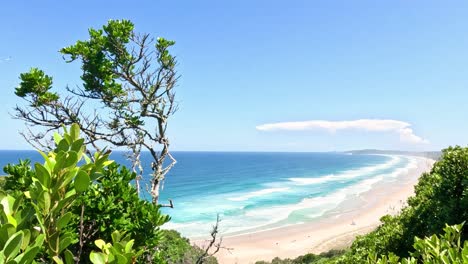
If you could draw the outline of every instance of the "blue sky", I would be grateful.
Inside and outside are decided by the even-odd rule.
[[[30,147],[17,133],[24,128],[24,123],[10,118],[13,106],[24,103],[13,94],[19,74],[34,66],[41,68],[54,77],[56,90],[81,83],[79,65],[65,64],[57,50],[80,39],[87,39],[87,28],[101,26],[109,19],[127,18],[133,21],[138,31],[177,40],[173,52],[178,58],[181,77],[177,92],[180,108],[169,124],[171,142],[174,150],[259,151],[324,151],[369,148],[421,150],[435,150],[456,144],[466,146],[468,131],[468,2],[456,1],[200,1],[133,1],[130,6],[128,1],[7,1],[1,4],[0,31],[2,35],[0,43],[0,121],[3,127],[0,139],[0,149],[26,149]],[[276,129],[261,129],[268,124]]]

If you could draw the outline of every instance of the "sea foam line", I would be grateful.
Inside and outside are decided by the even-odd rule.
[[[291,189],[288,187],[285,187],[281,188],[271,188],[263,189],[258,191],[254,191],[238,197],[227,198],[228,200],[235,201],[245,201],[251,198],[258,197],[273,193],[289,191]]]
[[[320,177],[314,178],[297,178],[299,177],[287,178],[287,179],[297,185],[309,185],[323,183],[332,181],[347,180],[362,176],[368,174],[381,170],[387,169],[392,167],[402,160],[397,156],[390,156],[391,160],[383,164],[372,166],[365,167],[358,169],[345,171],[341,173],[337,174],[331,174]]]
[[[285,226],[299,223],[304,220],[293,221],[295,222],[286,221],[293,212],[306,209],[306,211],[300,213],[307,219],[321,217],[327,212],[334,209],[349,198],[357,196],[372,189],[373,185],[384,180],[396,178],[406,173],[411,169],[417,167],[418,159],[408,157],[410,162],[404,167],[396,168],[388,173],[382,173],[360,181],[354,184],[323,196],[311,198],[305,198],[295,204],[281,205],[265,208],[256,208],[253,210],[245,210],[241,214],[233,216],[224,216],[220,211],[222,220],[220,232],[226,235],[233,234],[248,233],[279,228]],[[192,237],[203,236],[209,233],[214,222],[197,221],[189,223],[171,223],[167,224],[162,228],[173,228],[188,236]],[[239,197],[227,198],[234,201],[244,201],[254,197],[261,196],[277,192],[285,192],[292,191],[293,188],[283,187],[274,187],[248,193]],[[402,159],[392,155],[392,160],[386,163],[380,165],[349,171],[354,173],[366,171],[371,172],[388,168],[398,163]]]
[[[324,196],[309,198],[305,198],[296,204],[277,206],[261,209],[260,207],[253,210],[246,211],[243,217],[247,219],[265,220],[264,224],[254,226],[257,228],[261,228],[261,226],[270,226],[273,224],[286,219],[295,211],[307,209],[314,211],[303,216],[310,218],[314,218],[322,216],[328,211],[332,210],[351,196],[358,196],[366,192],[371,190],[373,185],[386,179],[398,177],[408,172],[409,170],[417,167],[417,159],[410,159],[410,162],[405,167],[397,168],[393,172],[382,174],[378,174],[375,176],[361,181],[348,187],[343,188]],[[242,227],[235,226],[235,223],[230,223],[226,231],[229,233],[242,231]],[[298,223],[290,223],[294,225]]]

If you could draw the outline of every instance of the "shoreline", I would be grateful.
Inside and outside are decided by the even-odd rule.
[[[393,182],[379,182],[373,185],[371,189],[354,197],[350,197],[328,213],[323,217],[311,222],[249,233],[223,237],[222,248],[216,255],[220,263],[254,263],[261,260],[270,261],[275,257],[286,258],[292,258],[309,253],[317,254],[332,249],[342,249],[350,245],[356,236],[370,232],[380,224],[379,219],[386,214],[397,214],[405,205],[406,199],[414,193],[414,186],[423,172],[430,170],[435,161],[427,158],[413,156],[417,161],[416,168],[410,168],[407,172],[397,176]],[[192,240],[193,244],[204,245],[204,240]]]

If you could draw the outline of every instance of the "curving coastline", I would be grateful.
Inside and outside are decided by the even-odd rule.
[[[222,250],[216,255],[221,263],[254,263],[259,260],[270,260],[277,256],[283,258],[292,258],[309,252],[318,253],[333,249],[347,247],[357,235],[368,233],[380,224],[380,216],[387,214],[395,214],[404,206],[407,198],[413,194],[415,185],[422,172],[430,171],[435,160],[421,157],[414,157],[415,164],[406,171],[402,170],[394,177],[394,181],[379,181],[372,185],[371,189],[348,198],[335,209],[326,213],[325,216],[315,221],[251,233],[223,237],[223,246],[231,250]],[[195,244],[204,244],[203,240],[195,240]]]

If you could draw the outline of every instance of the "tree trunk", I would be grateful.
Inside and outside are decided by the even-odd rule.
[[[151,192],[152,200],[153,204],[157,205],[158,203],[160,192],[160,176],[162,173],[162,164],[157,164],[152,176],[152,181]]]

